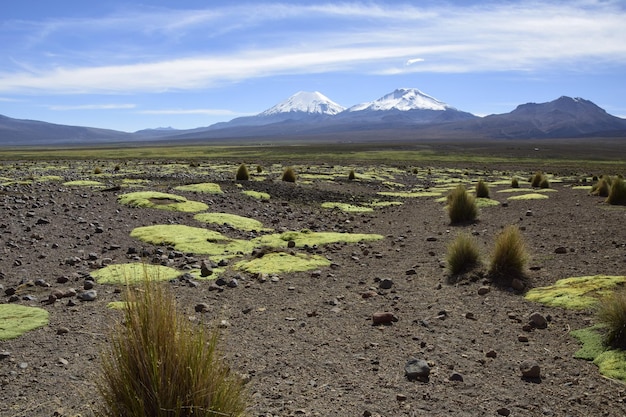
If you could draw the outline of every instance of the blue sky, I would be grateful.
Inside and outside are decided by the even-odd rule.
[[[351,1],[347,2],[273,1],[72,1],[23,0],[4,3],[0,15],[0,114],[10,117],[131,131],[154,127],[194,128],[261,112],[299,91],[319,91],[345,107],[375,99],[399,87],[414,87],[461,110],[480,115],[509,112],[521,103],[550,101],[564,95],[589,99],[614,115],[626,118],[626,2],[609,0],[533,1],[511,0],[489,1]]]

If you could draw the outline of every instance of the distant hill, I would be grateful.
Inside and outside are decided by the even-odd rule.
[[[416,89],[404,88],[393,91],[376,100],[345,108],[318,92],[299,92],[255,116],[242,117],[209,126],[186,130],[168,128],[146,129],[131,133],[86,127],[58,125],[39,121],[14,119],[0,115],[0,146],[39,145],[84,145],[123,142],[172,141],[224,141],[233,143],[264,139],[268,141],[284,139],[314,141],[361,141],[395,139],[409,140],[442,139],[525,139],[595,137],[626,137],[626,120],[611,115],[590,101],[580,98],[561,97],[551,102],[522,104],[509,113],[481,117],[459,110]]]

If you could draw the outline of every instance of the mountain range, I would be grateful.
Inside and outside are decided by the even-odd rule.
[[[267,141],[284,139],[297,140],[299,136],[307,140],[340,141],[344,136],[355,142],[373,137],[383,140],[401,131],[404,139],[527,139],[597,137],[626,137],[626,120],[612,115],[588,100],[563,96],[547,103],[529,103],[520,105],[509,113],[480,117],[457,109],[414,88],[402,88],[385,95],[376,100],[344,108],[319,92],[298,92],[284,101],[254,116],[242,117],[209,126],[186,130],[178,130],[170,128],[146,129],[131,133],[96,128],[60,125],[38,121],[14,119],[0,115],[0,145],[7,146],[32,145],[83,145],[121,142],[174,141],[200,141],[241,142],[255,140]]]

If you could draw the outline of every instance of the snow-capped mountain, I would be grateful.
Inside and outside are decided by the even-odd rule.
[[[414,88],[400,88],[374,101],[355,105],[340,114],[338,118],[355,123],[362,123],[387,124],[404,125],[434,123],[445,123],[476,118],[477,117],[469,113],[461,111]]]
[[[302,113],[326,115],[335,115],[345,110],[345,108],[331,100],[319,92],[310,92],[300,91],[282,102],[260,113],[259,116],[270,116],[279,114],[303,112]]]
[[[385,111],[396,110],[400,111],[421,110],[432,110],[443,111],[454,108],[414,88],[400,88],[374,101],[358,104],[349,108],[348,112],[367,111]]]

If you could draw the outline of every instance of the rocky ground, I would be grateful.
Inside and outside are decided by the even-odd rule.
[[[507,200],[510,194],[494,192],[507,186],[492,186],[492,197],[503,204],[482,208],[477,223],[451,227],[442,203],[432,197],[400,199],[404,204],[358,214],[320,208],[322,201],[365,202],[398,185],[430,187],[434,178],[396,172],[393,185],[379,180],[308,180],[294,184],[265,180],[236,184],[230,172],[186,169],[173,174],[149,165],[133,167],[133,177],[149,180],[146,188],[166,192],[176,184],[211,181],[219,183],[224,194],[176,193],[209,204],[210,210],[252,217],[279,231],[303,229],[383,234],[383,240],[357,244],[333,244],[307,250],[329,258],[332,268],[260,278],[228,269],[223,276],[225,282],[237,278],[238,285],[214,290],[208,281],[168,282],[189,318],[210,324],[223,323],[223,352],[234,369],[248,378],[249,416],[626,416],[626,385],[602,377],[594,364],[572,358],[580,344],[567,333],[594,323],[593,312],[560,310],[529,302],[513,290],[495,288],[485,279],[451,283],[445,268],[446,247],[461,230],[473,233],[487,261],[496,234],[508,224],[520,226],[530,254],[528,276],[534,286],[550,285],[560,278],[600,274],[623,275],[626,270],[626,209],[609,207],[586,190],[571,188],[578,177],[556,175],[548,200]],[[91,416],[99,403],[96,385],[102,346],[107,343],[110,327],[121,319],[120,312],[106,308],[108,302],[121,300],[120,287],[95,283],[97,298],[91,302],[79,300],[90,272],[108,263],[125,263],[137,258],[134,252],[181,270],[206,258],[196,254],[176,255],[171,247],[154,247],[129,237],[135,227],[156,224],[184,224],[205,228],[191,214],[121,206],[116,196],[127,191],[65,185],[57,181],[3,185],[0,191],[1,302],[41,307],[50,312],[50,324],[11,340],[0,341],[0,416]],[[405,367],[412,358],[429,365],[429,377],[407,378]],[[498,179],[511,173],[509,166],[502,170],[470,172],[462,180]],[[58,163],[63,180],[93,177],[84,170]],[[25,178],[34,167],[14,164],[1,175]],[[398,319],[386,325],[373,325],[372,318],[376,312],[390,312]],[[272,198],[264,202],[241,194],[241,188],[267,192]],[[56,289],[66,293],[72,287],[78,295],[43,303]],[[533,312],[548,320],[546,329],[528,325]],[[540,378],[522,376],[525,363],[539,367]],[[249,233],[218,226],[233,237],[245,238]],[[210,307],[207,312],[196,312],[194,306],[203,303]],[[527,178],[533,171],[519,171]]]

